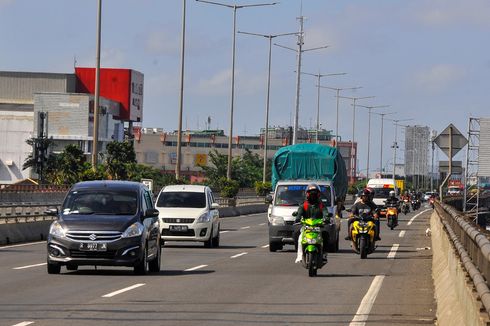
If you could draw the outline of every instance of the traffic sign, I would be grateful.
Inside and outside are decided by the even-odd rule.
[[[462,161],[452,161],[452,165],[451,169],[453,176],[454,174],[459,175],[463,174],[463,170]],[[449,161],[439,161],[439,172],[442,173],[449,173]]]
[[[455,156],[461,149],[465,147],[468,142],[467,140],[456,127],[452,124],[451,124],[443,130],[434,140],[435,144],[449,157],[449,143],[450,129],[452,129],[452,137],[451,142],[452,146],[452,156],[451,158]]]

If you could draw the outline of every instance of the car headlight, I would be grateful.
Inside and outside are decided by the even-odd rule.
[[[122,235],[123,238],[128,238],[132,237],[141,236],[143,232],[144,228],[144,227],[141,223],[137,222],[127,228]]]
[[[277,216],[271,215],[270,220],[272,225],[277,226],[285,225],[284,218],[280,216]]]
[[[211,218],[211,215],[207,213],[202,214],[197,220],[197,223],[206,223],[210,222]]]
[[[49,230],[49,234],[53,236],[62,238],[65,237],[66,231],[61,225],[58,221],[54,221],[51,225]]]

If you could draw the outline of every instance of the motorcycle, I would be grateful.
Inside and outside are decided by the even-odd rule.
[[[404,215],[408,214],[410,210],[410,206],[409,201],[408,199],[404,199],[402,205],[401,209],[404,214]]]
[[[300,223],[302,226],[301,241],[303,253],[303,258],[302,263],[304,268],[308,269],[308,275],[312,277],[317,275],[317,270],[323,267],[326,263],[326,258],[324,261],[324,254],[322,228],[326,222],[322,219],[314,218],[303,218]]]
[[[360,254],[361,259],[367,258],[367,255],[371,253],[375,250],[375,224],[370,215],[363,214],[363,215],[357,217],[357,218],[352,224],[351,238],[352,240],[352,247],[356,253]]]
[[[416,199],[412,199],[411,204],[413,212],[414,211],[418,209],[418,204]]]
[[[434,209],[434,205],[435,199],[434,197],[430,197],[429,199],[429,203],[431,208]]]
[[[387,225],[392,231],[398,224],[398,210],[396,206],[395,205],[391,205],[387,207],[386,212],[387,221]]]

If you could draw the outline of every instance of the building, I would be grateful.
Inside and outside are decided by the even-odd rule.
[[[177,132],[166,132],[160,128],[143,128],[135,132],[134,146],[138,163],[145,164],[161,170],[166,173],[173,174],[176,168],[177,150]],[[209,155],[210,151],[214,150],[223,155],[228,155],[228,138],[222,130],[205,130],[203,131],[183,131],[181,174],[189,177],[202,175],[200,165],[210,165]],[[256,136],[234,136],[232,144],[232,156],[242,156],[247,149],[263,158],[264,146],[264,139],[263,134]],[[268,158],[272,158],[278,149],[289,144],[289,133],[283,132],[290,128],[270,128],[268,143]],[[345,161],[349,178],[352,172],[351,163],[352,149],[356,150],[358,144],[349,142],[339,142],[338,147],[341,154]],[[320,140],[321,144],[332,145],[330,140]],[[307,139],[299,139],[299,142],[313,142],[309,136]],[[309,135],[308,130],[298,134]]]
[[[25,141],[37,136],[39,127],[38,118],[40,112],[46,113],[46,137],[52,137],[55,145],[54,151],[62,151],[67,144],[78,144],[87,156],[91,155],[92,148],[94,88],[95,80],[95,69],[77,67],[74,73],[53,73],[0,71],[0,183],[10,184],[32,176],[30,169],[22,170],[22,165],[33,149]],[[124,130],[132,130],[133,123],[141,123],[143,114],[143,74],[130,69],[110,69],[102,68],[101,73],[99,114],[100,112],[99,147],[103,153],[107,143],[113,140],[123,140]]]
[[[426,183],[429,178],[429,157],[430,135],[430,128],[426,126],[407,126],[405,129],[405,172],[406,176],[412,183],[415,188],[422,188],[426,186]]]

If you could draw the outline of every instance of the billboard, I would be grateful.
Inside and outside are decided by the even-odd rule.
[[[483,177],[490,177],[490,118],[480,118],[480,126],[479,151],[479,159],[478,176]]]

